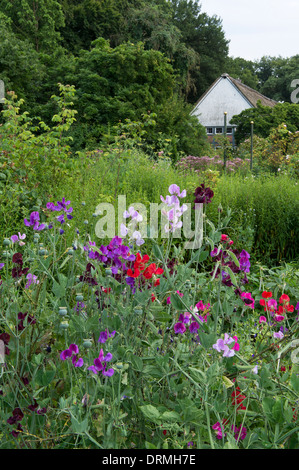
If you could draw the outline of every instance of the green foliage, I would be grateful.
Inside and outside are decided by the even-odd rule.
[[[298,211],[299,191],[297,181],[286,175],[274,176],[265,176],[258,178],[251,176],[244,178],[233,175],[220,178],[218,182],[213,203],[208,208],[209,217],[215,223],[218,217],[217,206],[230,207],[232,211],[232,217],[227,231],[239,247],[240,243],[250,251],[254,259],[263,260],[268,264],[276,264],[284,260],[289,261],[297,259],[299,254],[296,236],[299,226]]]
[[[231,123],[237,125],[237,129],[235,135],[237,145],[250,135],[251,121],[254,121],[254,135],[265,138],[269,136],[272,129],[277,127],[282,124],[286,125],[289,131],[296,132],[299,128],[299,105],[292,103],[278,103],[273,108],[265,106],[264,107],[259,101],[256,108],[250,108],[241,112],[239,115],[235,116],[231,119]]]
[[[261,58],[257,65],[257,74],[260,84],[259,91],[263,94],[277,101],[281,101],[290,102],[293,89],[291,86],[293,80],[298,78],[299,70],[299,55],[287,58],[277,57],[270,57],[266,56]]]
[[[9,234],[13,222],[18,225],[26,212],[30,207],[43,205],[61,183],[67,184],[78,171],[76,160],[71,158],[69,143],[70,138],[66,135],[75,119],[76,112],[72,108],[72,98],[74,94],[74,87],[59,85],[60,95],[51,97],[56,107],[56,113],[52,118],[54,125],[50,127],[42,121],[36,122],[37,118],[30,118],[26,111],[20,114],[20,108],[23,104],[23,99],[19,100],[14,92],[8,92],[9,99],[6,100],[5,108],[2,112],[4,123],[1,128],[1,144],[0,165],[1,173],[0,187],[1,221],[0,225],[5,234]]]
[[[64,25],[64,17],[60,3],[56,0],[23,0],[19,2],[0,0],[0,10],[11,19],[11,23],[13,31],[19,39],[27,41],[31,43],[37,52],[43,50],[48,51],[56,46],[59,41],[60,36],[57,30]]]

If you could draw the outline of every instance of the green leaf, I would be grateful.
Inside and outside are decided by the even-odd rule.
[[[86,418],[81,422],[80,422],[73,416],[71,416],[71,418],[72,428],[75,433],[81,434],[87,432],[88,428],[88,418]]]
[[[295,390],[293,391],[299,392],[299,377],[295,374],[293,373],[291,376],[290,382],[292,387]]]
[[[36,383],[40,385],[40,386],[47,387],[53,380],[56,374],[56,370],[42,371],[44,370],[38,370],[36,374],[35,379]]]
[[[180,419],[180,415],[177,412],[173,411],[164,411],[161,416],[161,420],[168,421],[166,422],[172,421],[179,422],[181,418]]]
[[[59,272],[58,278],[59,276],[59,284],[57,281],[53,281],[53,284],[52,291],[57,298],[61,298],[65,296],[66,287],[68,278]]]
[[[157,408],[152,405],[144,405],[139,407],[145,417],[151,421],[156,423],[156,422],[160,420],[160,413]]]
[[[275,400],[274,399],[269,397],[265,397],[262,401],[262,404],[263,410],[266,416],[269,421],[273,421],[273,418],[272,409],[275,404]]]
[[[234,384],[230,379],[225,376],[222,376],[223,381],[226,388],[230,388],[230,387],[234,386]]]
[[[171,303],[174,308],[175,309],[180,311],[181,310],[185,310],[185,306],[180,297],[178,294],[173,294],[173,292],[170,296]]]
[[[240,263],[235,254],[229,250],[227,252],[228,254],[232,259],[238,268],[239,266],[240,268]]]
[[[222,269],[229,274],[230,277],[232,282],[235,285],[233,286],[237,286],[238,285],[237,280],[234,273],[233,272],[230,267],[226,266],[223,266]]]

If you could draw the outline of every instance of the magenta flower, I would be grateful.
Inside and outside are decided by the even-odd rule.
[[[234,433],[234,436],[236,440],[244,440],[247,434],[247,430],[244,426],[243,428],[240,424],[239,428],[233,425],[232,426],[231,428]]]
[[[79,349],[77,345],[75,344],[70,344],[69,348],[61,352],[60,357],[61,360],[66,360],[70,358],[72,359],[72,362],[75,367],[82,367],[84,363],[83,359],[81,358],[78,359],[77,354],[78,356],[79,350]]]
[[[251,293],[247,292],[242,292],[241,295],[241,297],[244,301],[247,306],[253,309],[254,309],[255,304],[255,300],[252,298]]]
[[[174,330],[176,334],[182,334],[186,331],[186,327],[183,322],[179,322],[174,325]]]
[[[222,431],[221,424],[218,422],[216,422],[212,427],[212,429],[216,431],[216,435],[217,439],[222,439]],[[226,433],[223,435],[226,436]]]
[[[259,323],[266,322],[267,320],[265,316],[260,316],[259,321]]]

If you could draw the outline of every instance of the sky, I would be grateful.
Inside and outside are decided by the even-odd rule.
[[[286,58],[299,54],[299,0],[198,0],[201,7],[201,13],[206,12],[209,16],[216,15],[222,19],[222,24],[226,39],[230,40],[229,49],[229,55],[232,57],[241,57],[245,59],[254,61],[259,59],[264,56],[281,57]]]

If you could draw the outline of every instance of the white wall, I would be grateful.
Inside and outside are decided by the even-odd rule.
[[[241,94],[228,78],[222,78],[222,77],[192,112],[192,115],[197,116],[200,123],[204,126],[224,126],[224,112],[227,111],[227,125],[229,125],[231,117],[246,109],[253,107]]]

